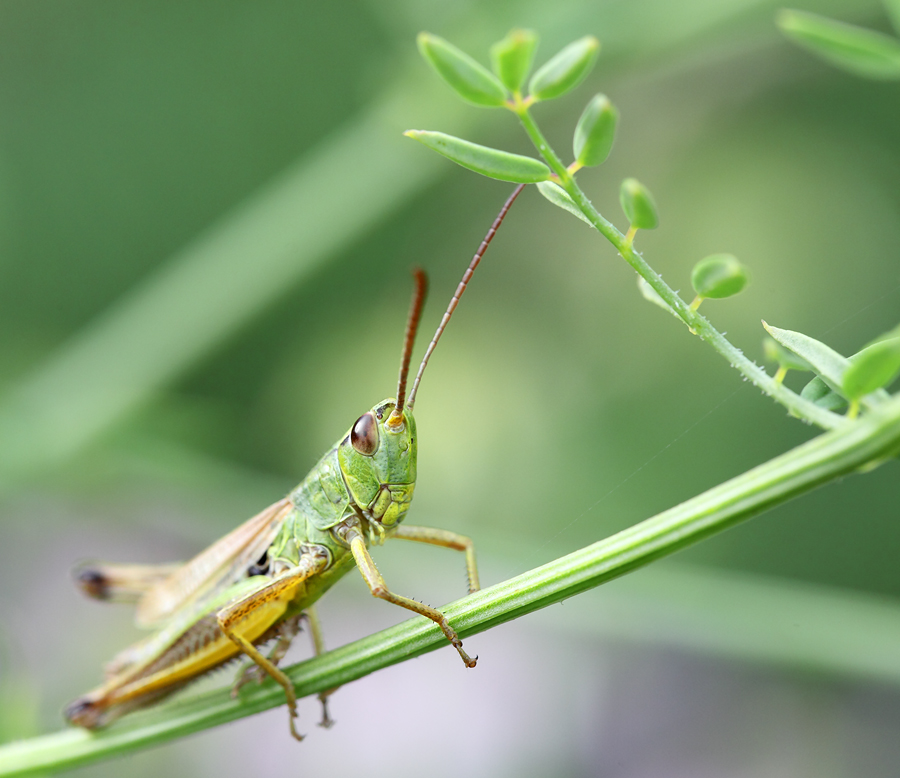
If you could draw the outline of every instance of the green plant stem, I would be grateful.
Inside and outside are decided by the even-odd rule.
[[[835,429],[847,423],[845,418],[820,407],[805,399],[775,380],[726,339],[705,317],[694,310],[662,279],[633,247],[632,242],[597,211],[578,185],[574,177],[553,150],[524,104],[520,103],[513,109],[536,148],[559,179],[559,184],[566,190],[595,228],[617,249],[620,254],[657,293],[692,332],[708,343],[757,387],[783,405],[794,415],[826,429]]]
[[[463,638],[576,595],[688,546],[803,493],[855,471],[869,469],[900,451],[900,397],[888,401],[852,424],[825,433],[804,444],[671,509],[608,538],[500,584],[474,594],[442,609]],[[132,715],[97,733],[73,729],[0,747],[0,776],[23,775],[46,772],[91,763],[116,754],[128,753],[284,704],[283,690],[269,682],[234,699],[224,689]],[[425,618],[417,618],[285,670],[303,697],[350,682],[372,672],[447,645],[439,629]],[[283,737],[288,738],[286,713]]]

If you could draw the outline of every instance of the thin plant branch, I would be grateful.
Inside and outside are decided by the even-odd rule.
[[[824,433],[814,439],[654,517],[559,559],[446,606],[443,611],[462,637],[467,637],[573,596],[639,568],[842,476],[871,469],[900,453],[900,397],[895,397],[854,422]],[[0,747],[0,776],[42,774],[102,760],[114,755],[129,753],[284,704],[284,692],[271,682],[232,699],[228,690],[218,690],[132,715],[108,728],[94,732],[72,729]],[[349,682],[381,669],[447,645],[444,636],[432,622],[419,617],[287,669],[299,697],[314,694]]]
[[[533,144],[557,177],[559,182],[595,228],[617,249],[620,254],[688,327],[694,333],[709,344],[752,383],[785,407],[794,415],[826,429],[835,429],[847,423],[847,419],[810,402],[770,376],[732,344],[702,315],[688,305],[653,269],[633,247],[632,241],[596,210],[577,183],[574,176],[550,146],[525,104],[521,102],[513,108]]]

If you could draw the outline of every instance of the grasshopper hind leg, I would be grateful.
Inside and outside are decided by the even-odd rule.
[[[325,652],[324,638],[321,624],[315,606],[311,605],[306,610],[303,615],[308,623],[315,656],[319,656]],[[318,725],[327,729],[334,725],[334,720],[330,718],[328,708],[328,698],[341,687],[335,687],[319,693],[318,698],[320,702],[322,710],[322,717]]]

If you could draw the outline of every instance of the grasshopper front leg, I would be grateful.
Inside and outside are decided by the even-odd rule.
[[[474,544],[470,538],[447,530],[427,527],[404,525],[400,525],[391,537],[440,546],[465,552],[469,594],[480,591],[480,584],[475,555]]]
[[[390,591],[370,555],[363,537],[357,526],[345,526],[338,530],[339,536],[349,545],[357,565],[373,596],[420,614],[434,621],[457,651],[467,667],[472,668],[476,666],[477,657],[472,658],[463,650],[461,639],[440,611],[424,604]]]
[[[327,550],[313,546],[301,554],[298,565],[282,573],[269,584],[229,604],[216,615],[221,631],[284,689],[289,710],[291,735],[298,740],[304,739],[295,729],[295,720],[297,716],[295,691],[288,677],[257,649],[246,635],[251,634],[260,620],[272,620],[272,611],[283,613],[297,594],[298,589],[304,581],[320,572],[327,566],[329,557]]]

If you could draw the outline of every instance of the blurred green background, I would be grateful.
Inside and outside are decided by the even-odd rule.
[[[0,734],[6,739],[59,728],[64,704],[99,681],[101,664],[136,636],[127,611],[82,601],[68,574],[81,559],[156,562],[187,558],[292,487],[362,412],[393,392],[414,263],[427,268],[433,285],[422,332],[431,334],[468,260],[512,187],[465,172],[400,135],[406,128],[437,129],[521,153],[533,153],[511,114],[462,105],[416,56],[413,36],[422,28],[444,36],[486,63],[488,46],[515,25],[540,32],[539,63],[582,34],[597,34],[605,48],[586,86],[534,112],[557,150],[568,157],[572,129],[588,97],[604,90],[622,113],[611,160],[578,176],[600,211],[624,228],[617,201],[619,180],[633,174],[651,188],[661,209],[661,228],[638,239],[645,257],[687,297],[692,263],[709,253],[731,251],[753,270],[753,284],[740,298],[704,304],[705,313],[753,358],[762,359],[760,317],[852,353],[900,319],[900,111],[897,85],[863,81],[829,68],[783,41],[772,22],[777,3],[748,0],[495,2],[185,3],[5,1],[0,10]],[[229,775],[367,771],[376,775],[877,776],[894,774],[900,754],[900,605],[897,463],[816,492],[623,580],[466,642],[482,659],[470,674],[445,650],[361,680],[333,698],[336,729],[317,731],[315,705],[303,703],[303,746],[289,740],[283,709],[128,759],[129,775]],[[789,449],[815,434],[746,384],[719,357],[638,294],[634,274],[596,233],[526,189],[486,257],[424,377],[416,411],[420,435],[419,483],[410,521],[464,532],[477,540],[484,584],[495,583],[630,525]],[[438,605],[464,592],[463,562],[450,552],[398,544],[377,550],[380,567],[393,589]],[[405,617],[370,597],[354,573],[320,607],[331,646],[352,640]],[[887,16],[875,0],[808,0],[801,7],[887,31]],[[119,775],[116,762],[81,771],[83,775]]]

